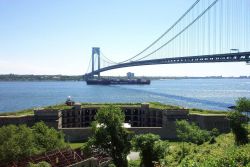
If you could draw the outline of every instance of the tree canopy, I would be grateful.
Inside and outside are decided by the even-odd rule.
[[[236,102],[236,110],[240,112],[250,112],[250,99],[249,99],[245,97],[241,97],[243,98],[239,98]]]
[[[50,151],[56,149],[60,149],[66,147],[66,144],[64,140],[64,134],[60,132],[59,132],[53,128],[50,128],[43,123],[44,122],[38,122],[40,123],[36,123],[32,128],[35,141],[35,144],[38,149],[43,152]]]
[[[238,111],[233,111],[235,112],[230,112],[228,115],[228,120],[229,118],[231,128],[235,138],[235,143],[236,145],[240,145],[247,144],[248,142],[248,132],[247,128],[248,118]]]
[[[67,146],[68,145],[64,142],[63,133],[59,132],[52,128],[47,127],[43,122],[41,122],[36,124],[31,128],[27,127],[26,125],[22,125],[18,126],[12,125],[4,126],[0,128],[0,164],[2,163],[3,164],[23,158],[37,154],[43,153],[43,152],[62,148]]]
[[[191,142],[197,144],[201,144],[209,140],[210,138],[210,133],[208,131],[200,129],[198,126],[193,123],[189,123],[185,120],[179,120],[181,121],[176,121],[176,125],[177,137],[181,140],[187,142]]]
[[[89,143],[99,149],[103,151],[112,157],[114,164],[118,167],[128,167],[127,156],[130,151],[131,145],[130,141],[131,135],[131,133],[126,130],[123,126],[124,118],[125,118],[124,114],[119,107],[113,106],[114,105],[109,105],[109,106],[102,108],[98,112],[95,117],[96,121],[92,124],[92,129],[94,133],[92,137],[90,138]]]
[[[154,162],[159,162],[162,158],[163,160],[165,156],[168,149],[168,145],[167,143],[160,140],[160,136],[158,135],[150,134],[150,133],[148,134],[138,135],[133,138],[133,144],[136,150],[141,152],[140,153],[141,161],[141,165],[143,165],[146,167],[152,167],[154,166]]]
[[[248,129],[247,129],[249,118],[248,114],[246,115],[243,113],[250,113],[250,99],[248,99],[244,97],[240,98],[236,101],[236,106],[235,111],[229,112],[228,114],[228,118],[230,122],[230,126],[234,135],[236,145],[240,145],[247,144],[249,140],[248,137]]]

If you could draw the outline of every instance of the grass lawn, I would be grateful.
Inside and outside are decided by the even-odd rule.
[[[111,104],[120,107],[127,107],[125,106],[134,107],[140,107],[141,105],[141,103],[81,103],[81,104],[83,108],[92,107],[104,107]],[[14,112],[0,112],[0,116],[15,116],[30,115],[34,115],[34,109],[25,109],[27,110],[23,110]],[[182,107],[169,105],[157,102],[149,102],[149,106],[150,108],[163,109],[161,110],[168,109],[182,109]],[[191,108],[193,109],[189,109],[190,114],[226,114],[228,113],[224,111],[220,111],[206,110]],[[42,107],[45,109],[54,110],[58,110],[71,109],[72,107],[73,106],[68,106],[64,104],[59,104],[55,105]]]
[[[27,110],[23,110],[15,112],[6,112],[0,113],[0,116],[15,116],[30,115],[34,115],[34,113],[33,109],[25,109]]]
[[[79,142],[81,143],[69,143],[69,144],[71,148],[71,149],[75,149],[79,148],[83,146],[84,142]]]

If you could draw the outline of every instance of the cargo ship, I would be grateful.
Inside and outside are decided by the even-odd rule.
[[[86,79],[87,86],[88,85],[138,85],[136,84],[143,85],[149,85],[151,81],[150,80],[142,79],[106,79],[100,78],[102,79]]]

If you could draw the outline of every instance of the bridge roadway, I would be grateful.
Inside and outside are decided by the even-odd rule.
[[[87,74],[85,74],[85,76],[89,76],[96,75],[102,72],[120,68],[136,66],[150,65],[165,64],[171,64],[190,63],[207,63],[226,62],[250,62],[250,52],[240,52],[238,53],[232,53],[220,54],[206,55],[198,56],[178,57],[169,58],[157,59],[147,60],[137,61],[133,61],[126,63],[119,64],[113,65],[99,69]]]

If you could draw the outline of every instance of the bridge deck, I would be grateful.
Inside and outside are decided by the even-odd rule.
[[[109,70],[127,67],[140,66],[148,65],[167,64],[173,64],[192,63],[207,63],[226,62],[250,62],[250,52],[241,52],[237,53],[231,53],[221,54],[207,55],[197,56],[177,57],[169,58],[157,59],[138,61],[134,61],[126,63],[118,64],[102,68],[93,72],[86,74],[87,75],[95,75],[105,71],[109,71]]]

